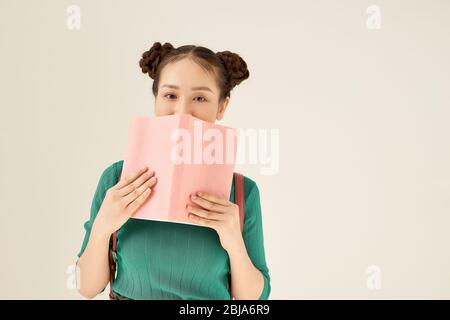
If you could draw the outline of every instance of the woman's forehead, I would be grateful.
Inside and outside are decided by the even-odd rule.
[[[215,75],[209,72],[196,63],[187,59],[185,59],[166,65],[161,72],[160,79],[160,87],[168,85],[175,89],[179,88],[183,90],[187,89],[191,90],[193,88],[206,87],[211,89],[213,93],[218,91]]]

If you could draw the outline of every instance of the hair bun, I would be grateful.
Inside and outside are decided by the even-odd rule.
[[[144,52],[139,62],[139,66],[141,67],[143,73],[148,73],[149,77],[154,78],[157,72],[159,64],[170,51],[175,48],[171,44],[167,42],[163,45],[159,42],[155,42],[149,50]]]
[[[228,73],[229,77],[229,84],[230,90],[235,86],[242,82],[245,79],[249,78],[249,70],[247,69],[247,65],[245,61],[237,54],[229,51],[224,51],[220,52],[215,53],[223,63]]]

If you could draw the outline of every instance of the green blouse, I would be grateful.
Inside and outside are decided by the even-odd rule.
[[[228,254],[221,245],[217,232],[213,229],[206,227],[186,224],[130,218],[117,233],[117,275],[113,285],[113,292],[129,299],[165,299],[220,300],[231,299],[227,286],[230,273],[230,263]],[[263,239],[263,229],[259,190],[255,182],[244,175],[245,203],[245,217],[243,233],[243,237],[248,254],[256,268],[260,270],[264,277],[264,287],[259,298],[261,300],[268,299],[271,289],[269,271],[266,263]],[[91,206],[90,216],[84,225],[85,235],[78,257],[82,255],[88,242],[92,225],[108,189],[117,183],[123,166],[123,160],[119,160],[108,167],[102,172]],[[234,178],[229,200],[234,203]]]

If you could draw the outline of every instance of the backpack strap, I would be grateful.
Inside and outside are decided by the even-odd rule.
[[[240,224],[241,232],[243,232],[244,223],[245,215],[245,202],[244,177],[241,173],[234,172],[235,198],[235,203],[238,205],[239,209]],[[117,252],[117,231],[112,234],[112,244],[109,251],[110,280],[110,291],[109,296],[112,301],[116,299],[114,295],[112,290],[112,286],[115,276],[116,272]],[[231,297],[231,278],[230,276],[228,286]],[[119,178],[120,181],[120,175]]]
[[[245,203],[244,176],[238,172],[234,172],[235,197],[235,203],[238,205],[239,209],[240,222],[241,232],[243,232],[244,223],[245,215]],[[229,277],[228,286],[228,290],[230,294],[231,299],[232,298],[231,285],[231,276]]]
[[[239,205],[239,210],[240,222],[241,232],[243,232],[244,221],[245,213],[245,208],[244,187],[244,176],[241,174],[236,172],[234,173],[235,185],[235,203]]]
[[[110,247],[109,254],[109,259],[110,279],[110,291],[109,295],[110,299],[115,300],[112,289],[112,285],[115,277],[116,272],[117,252],[117,232],[112,233],[112,247]]]
[[[115,231],[112,235],[112,243],[109,249],[109,259],[110,279],[110,291],[109,296],[111,300],[116,300],[115,296],[114,296],[112,288],[113,282],[115,278],[117,265],[117,231]],[[121,175],[120,173],[118,181],[119,180],[120,180]]]

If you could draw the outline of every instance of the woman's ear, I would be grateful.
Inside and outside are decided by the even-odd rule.
[[[222,103],[220,105],[219,103],[218,111],[216,115],[217,120],[221,120],[222,119],[229,102],[230,97],[226,97]]]

